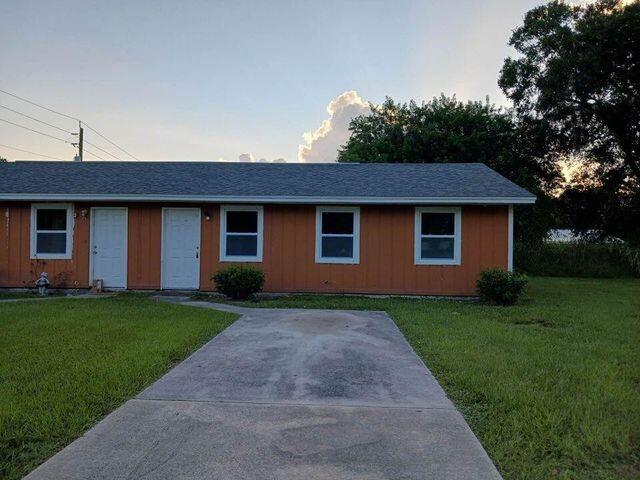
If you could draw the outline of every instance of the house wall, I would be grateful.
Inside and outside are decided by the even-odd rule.
[[[266,205],[264,212],[264,249],[263,262],[252,264],[263,269],[265,273],[265,291],[278,292],[373,293],[413,294],[424,295],[474,295],[477,276],[481,270],[492,267],[508,269],[508,206],[466,206],[462,208],[462,257],[460,266],[442,266],[414,265],[414,206],[362,206],[360,210],[360,263],[356,265],[342,264],[315,264],[315,206],[295,205]],[[219,261],[219,211],[214,205],[208,210],[215,213],[211,221],[202,222],[202,238],[201,289],[210,291],[213,287],[210,278],[217,270],[230,263]]]
[[[19,288],[34,287],[34,283],[42,271],[47,273],[52,286],[63,288],[85,288],[88,284],[89,260],[89,223],[88,206],[80,204],[74,206],[73,252],[72,259],[36,260],[30,259],[31,239],[30,235],[31,219],[31,203],[13,203],[0,205],[3,225],[0,234],[0,287],[10,287]],[[86,210],[87,216],[82,216],[81,212]]]
[[[264,210],[264,248],[263,263],[252,264],[264,270],[266,279],[265,291],[276,292],[377,293],[433,295],[474,295],[477,274],[486,267],[508,268],[508,206],[466,206],[462,208],[462,260],[460,266],[444,266],[414,265],[414,206],[361,206],[360,264],[315,264],[315,206],[297,205],[265,205]],[[89,205],[75,204],[73,256],[72,260],[30,260],[30,203],[13,203],[2,205],[5,224],[0,234],[0,287],[31,287],[41,271],[47,271],[54,287],[83,288],[89,286]],[[161,280],[161,240],[162,204],[130,204],[128,224],[128,287],[132,289],[159,289]],[[211,276],[220,268],[231,263],[219,261],[220,217],[218,204],[192,205],[210,213],[211,220],[201,216],[201,252],[200,285],[202,290],[213,290]]]
[[[128,209],[129,213],[128,224],[128,258],[127,281],[129,289],[159,289],[161,281],[161,241],[162,209],[159,205],[130,205]]]

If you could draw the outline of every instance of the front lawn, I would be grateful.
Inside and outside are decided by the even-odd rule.
[[[506,479],[627,479],[640,478],[640,281],[629,279],[608,280],[557,278],[532,278],[525,299],[513,307],[484,306],[474,302],[390,298],[382,299],[342,296],[289,296],[253,303],[248,301],[246,306],[385,310],[390,314],[418,354],[422,357],[466,419]]]
[[[20,478],[57,451],[79,436],[92,425],[152,382],[170,367],[229,325],[236,318],[232,314],[160,303],[139,295],[125,294],[117,297],[97,299],[56,299],[41,301],[11,302],[0,303],[0,478],[13,479]]]

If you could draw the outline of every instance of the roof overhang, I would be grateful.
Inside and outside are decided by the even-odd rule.
[[[352,204],[356,205],[369,204],[414,205],[493,205],[532,204],[536,202],[536,197],[353,197],[299,196],[205,196],[171,195],[108,194],[40,194],[12,193],[0,194],[0,201],[68,201],[91,202],[168,202],[191,203],[233,203],[256,204]]]

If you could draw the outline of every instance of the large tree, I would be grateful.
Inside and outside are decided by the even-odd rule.
[[[423,103],[397,103],[388,98],[381,106],[371,105],[372,114],[355,118],[350,125],[351,136],[339,153],[338,162],[438,163],[482,162],[538,195],[538,204],[533,208],[527,207],[522,214],[517,216],[516,233],[520,239],[539,240],[544,236],[552,221],[549,193],[557,187],[559,178],[557,164],[550,152],[550,136],[544,123],[530,118],[523,120],[516,118],[511,111],[497,107],[489,102],[462,102],[453,97],[442,96]]]
[[[640,191],[640,3],[617,0],[601,0],[591,4],[575,5],[554,1],[526,13],[523,25],[514,31],[509,43],[518,53],[518,57],[505,59],[499,80],[500,86],[513,103],[520,118],[532,118],[545,124],[552,135],[559,152],[580,160],[584,165],[575,182],[563,196],[567,217],[574,229],[584,231],[596,228],[601,236],[614,235],[637,240],[640,220],[637,208]]]

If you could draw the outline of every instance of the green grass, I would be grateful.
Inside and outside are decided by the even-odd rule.
[[[51,296],[63,296],[63,293],[55,293],[51,292],[45,297],[40,297],[35,291],[32,290],[28,291],[0,291],[0,300],[9,299],[32,299],[47,298]]]
[[[124,294],[117,297],[98,299],[57,299],[44,301],[0,303],[0,479],[19,479],[47,458],[79,436],[92,425],[141,390],[173,365],[230,324],[236,317],[230,314],[156,302],[139,295]]]
[[[466,419],[506,479],[628,479],[640,477],[640,281],[631,279],[608,280],[559,278],[532,278],[525,298],[514,307],[485,306],[474,302],[389,298],[381,299],[341,296],[292,296],[244,303],[249,306],[360,309],[385,310],[392,316],[417,353],[422,357]]]

